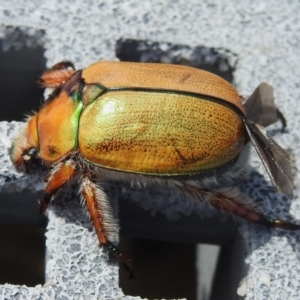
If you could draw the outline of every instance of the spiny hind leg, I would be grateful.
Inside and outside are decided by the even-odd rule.
[[[237,188],[233,187],[229,187],[212,190],[205,189],[185,182],[179,183],[176,186],[181,192],[201,201],[206,202],[215,207],[225,212],[230,213],[237,216],[245,219],[252,222],[262,224],[266,226],[291,230],[300,230],[300,225],[295,224],[278,219],[270,218],[256,211],[253,207],[247,200],[247,196],[243,193]]]
[[[131,260],[121,253],[112,241],[118,240],[118,236],[119,230],[118,226],[113,215],[111,206],[104,191],[96,185],[92,178],[92,174],[87,173],[82,176],[81,181],[80,192],[82,199],[82,201],[86,208],[88,212],[93,226],[97,235],[100,245],[104,246],[108,250],[110,254],[118,258],[122,262],[126,269],[129,273],[129,278],[133,277],[133,269]]]

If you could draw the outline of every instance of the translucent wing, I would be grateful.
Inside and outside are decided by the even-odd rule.
[[[277,191],[286,195],[292,195],[293,187],[293,180],[290,157],[288,153],[283,149],[271,138],[267,134],[263,127],[249,120],[243,119],[244,123],[249,136],[268,173],[271,179],[271,180]]]

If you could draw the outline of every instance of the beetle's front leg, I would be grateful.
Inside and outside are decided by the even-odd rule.
[[[74,174],[76,169],[76,165],[74,161],[72,160],[67,160],[67,161],[59,163],[53,167],[49,174],[47,176],[45,192],[45,195],[42,201],[40,201],[40,207],[39,209],[42,214],[46,209],[51,200],[51,199],[55,192],[61,188],[64,184],[70,180],[70,179]]]
[[[82,201],[86,208],[89,214],[100,244],[108,250],[110,254],[118,258],[124,265],[129,274],[131,278],[133,275],[133,271],[132,264],[131,260],[121,253],[115,245],[110,241],[116,241],[118,238],[119,229],[112,212],[111,206],[109,201],[104,191],[96,185],[92,178],[93,175],[87,172],[82,177],[80,191]]]
[[[213,206],[223,211],[245,219],[249,221],[262,224],[266,226],[286,229],[293,230],[300,230],[300,225],[295,224],[278,219],[270,218],[254,210],[253,206],[247,200],[247,196],[243,193],[237,188],[233,187],[223,188],[212,190],[205,189],[188,183],[181,183],[176,186],[180,191],[186,194],[204,202],[207,202]]]

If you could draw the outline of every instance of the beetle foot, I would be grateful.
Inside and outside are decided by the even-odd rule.
[[[48,206],[48,203],[44,200],[38,200],[39,204],[39,213],[42,214],[45,212]]]
[[[284,116],[280,110],[278,109],[276,109],[277,116],[280,121],[281,121],[282,125],[282,126],[281,132],[283,133],[284,132],[287,125],[287,122]]]
[[[130,279],[134,278],[134,271],[133,267],[132,260],[130,259],[120,252],[118,248],[112,243],[108,241],[107,241],[104,246],[106,247],[109,252],[109,254],[117,258],[123,265],[125,269],[128,273],[129,274],[128,279]]]
[[[42,199],[44,200],[40,200],[38,201],[39,203],[39,213],[43,214],[46,210],[47,209],[50,202],[53,194],[45,194],[44,198]]]
[[[269,218],[262,216],[260,222],[261,223],[267,226],[275,228],[279,228],[289,230],[300,230],[300,224],[296,224],[285,221],[282,220]]]

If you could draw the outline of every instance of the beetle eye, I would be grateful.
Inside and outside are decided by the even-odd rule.
[[[28,149],[25,151],[24,152],[23,158],[25,156],[29,156],[31,158],[35,157],[36,159],[38,152],[39,151],[35,148],[33,147],[29,149]]]
[[[33,147],[24,151],[22,156],[23,158],[24,165],[25,169],[25,172],[28,173],[33,169],[37,168],[41,166],[41,161],[39,157],[38,156],[38,149]]]

